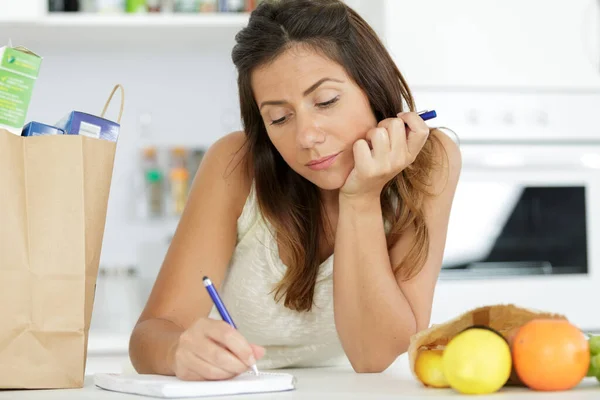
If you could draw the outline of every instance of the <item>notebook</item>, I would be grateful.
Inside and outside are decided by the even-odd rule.
[[[259,372],[258,376],[251,372],[247,372],[231,379],[222,381],[184,381],[172,376],[152,375],[99,373],[94,375],[94,384],[102,389],[119,392],[162,398],[181,398],[258,393],[286,391],[295,389],[295,376],[285,373],[279,373]]]

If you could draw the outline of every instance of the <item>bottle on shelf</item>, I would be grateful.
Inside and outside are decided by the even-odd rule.
[[[146,147],[143,152],[143,156],[146,204],[147,212],[148,217],[153,218],[160,217],[164,214],[163,199],[164,194],[163,175],[158,162],[156,148],[152,147]]]
[[[245,1],[243,0],[219,0],[220,3],[224,3],[222,7],[220,7],[220,11],[229,12],[243,12],[245,8]]]
[[[172,212],[178,216],[183,213],[187,200],[189,188],[189,174],[186,148],[178,147],[171,150],[171,165],[172,165],[170,174],[171,192],[171,199],[173,207]]]
[[[97,12],[99,13],[122,14],[125,10],[125,0],[95,0],[96,5],[95,6]]]
[[[207,13],[212,13],[217,11],[217,0],[200,0],[199,9],[200,12]]]
[[[147,7],[147,11],[151,13],[156,13],[161,12],[162,3],[161,0],[147,0],[146,3]]]
[[[64,11],[69,12],[76,12],[80,11],[80,1],[78,0],[64,0]]]
[[[146,0],[126,0],[125,3],[125,11],[128,13],[145,13],[148,11],[147,4]]]
[[[173,168],[171,172],[171,183],[173,202],[174,207],[173,211],[175,215],[180,216],[184,211],[187,200],[188,192],[188,188],[189,174],[187,169],[179,167],[180,168]]]
[[[196,13],[200,10],[200,6],[201,0],[175,0],[174,7],[174,12],[189,13]]]
[[[87,13],[93,13],[97,12],[97,0],[79,0],[79,8],[80,12]]]
[[[48,0],[48,10],[51,12],[71,12],[102,13],[160,13],[168,13],[177,12],[184,13],[245,12],[252,12],[262,0]]]
[[[203,158],[205,154],[205,149],[199,148],[191,151],[189,167],[188,167],[190,174],[190,176],[194,177],[196,173]]]
[[[179,167],[184,168],[185,168],[187,164],[188,154],[188,150],[184,147],[175,147],[171,149],[171,166],[175,168]]]
[[[165,13],[173,13],[175,10],[175,0],[160,0],[160,12]]]
[[[80,11],[80,0],[48,0],[48,8],[50,12],[75,12]]]
[[[245,11],[247,12],[251,12],[264,0],[246,0],[246,7]]]

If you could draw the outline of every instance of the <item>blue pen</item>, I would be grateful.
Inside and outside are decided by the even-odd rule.
[[[222,319],[236,329],[237,328],[220,297],[216,289],[209,278],[205,276],[203,280],[204,285],[208,292]],[[258,370],[255,364],[251,366],[254,373],[258,376]]]
[[[437,117],[437,114],[435,110],[424,110],[417,113],[424,121]]]

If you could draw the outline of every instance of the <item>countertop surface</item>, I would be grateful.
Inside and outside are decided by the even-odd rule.
[[[443,398],[461,396],[451,389],[437,389],[425,388],[413,378],[409,371],[407,358],[403,355],[392,366],[382,373],[376,374],[357,374],[348,366],[329,368],[301,369],[290,369],[282,371],[293,374],[296,378],[296,390],[287,392],[229,396],[221,396],[217,398],[221,400],[232,399],[345,399],[396,399],[420,397]],[[145,397],[110,392],[94,387],[92,375],[86,377],[85,387],[80,389],[52,390],[26,390],[20,391],[8,390],[0,391],[0,399],[55,400],[139,400]],[[600,383],[594,378],[585,378],[579,386],[569,391],[561,392],[536,392],[525,388],[507,387],[494,394],[486,396],[477,396],[477,398],[510,399],[556,399],[585,400],[600,399]]]

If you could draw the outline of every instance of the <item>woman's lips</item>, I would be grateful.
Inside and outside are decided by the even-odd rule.
[[[327,157],[321,158],[321,159],[309,162],[306,166],[313,170],[323,170],[329,168],[335,161],[340,153],[338,153]]]

